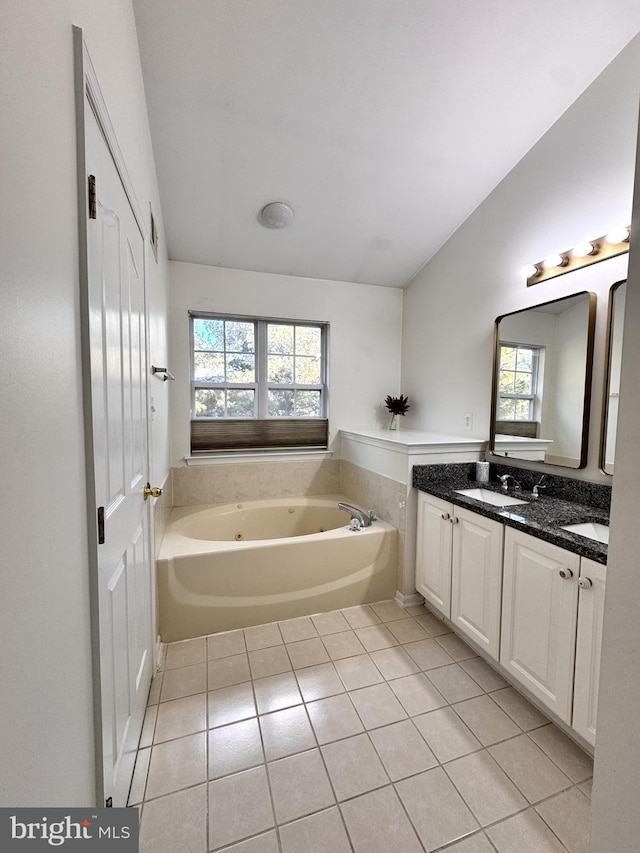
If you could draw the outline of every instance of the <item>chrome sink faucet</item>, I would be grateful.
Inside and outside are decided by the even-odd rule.
[[[506,492],[508,488],[508,481],[512,479],[515,491],[521,490],[521,485],[512,475],[508,474],[500,475],[498,477],[501,483],[501,490]]]
[[[372,521],[376,520],[375,512],[371,510],[367,512],[352,505],[341,502],[337,504],[339,508],[349,513],[353,519],[357,519],[360,526],[365,527],[371,526]]]
[[[543,479],[544,481],[546,475],[543,474],[539,482],[534,485],[532,489],[532,496],[535,500],[539,498],[539,490],[547,488],[546,484],[543,484]]]

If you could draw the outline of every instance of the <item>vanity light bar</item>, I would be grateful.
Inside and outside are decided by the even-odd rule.
[[[572,250],[561,253],[553,253],[537,264],[528,264],[522,267],[521,273],[526,279],[526,283],[528,287],[578,269],[616,256],[629,251],[630,228],[626,227],[614,228],[605,236],[589,241],[580,241]]]

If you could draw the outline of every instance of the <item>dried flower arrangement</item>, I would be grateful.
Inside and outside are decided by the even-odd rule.
[[[410,407],[408,401],[408,397],[401,395],[398,397],[391,397],[389,394],[385,399],[385,405],[389,412],[390,412],[394,415],[402,415],[404,416]]]

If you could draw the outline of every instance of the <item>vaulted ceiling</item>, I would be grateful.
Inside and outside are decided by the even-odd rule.
[[[639,0],[228,0],[133,0],[170,259],[179,261],[402,288],[640,29]],[[284,201],[294,209],[294,223],[286,229],[267,229],[258,222],[259,210],[270,201]]]

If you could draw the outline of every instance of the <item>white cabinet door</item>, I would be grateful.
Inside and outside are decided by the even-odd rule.
[[[500,661],[514,679],[523,685],[567,723],[571,722],[578,589],[579,557],[575,554],[507,527],[505,538],[505,549],[503,581],[502,631]]]
[[[450,520],[453,508],[450,503],[421,492],[418,496],[416,568],[416,588],[425,598],[431,608],[446,617],[450,617],[451,585],[451,567],[452,527]]]
[[[582,558],[580,571],[581,585],[579,596],[573,710],[573,728],[589,742],[595,746],[598,691],[606,578],[606,566],[595,562],[586,558]]]
[[[452,572],[451,619],[458,630],[476,643],[497,661],[499,653],[504,525],[454,505]]]

